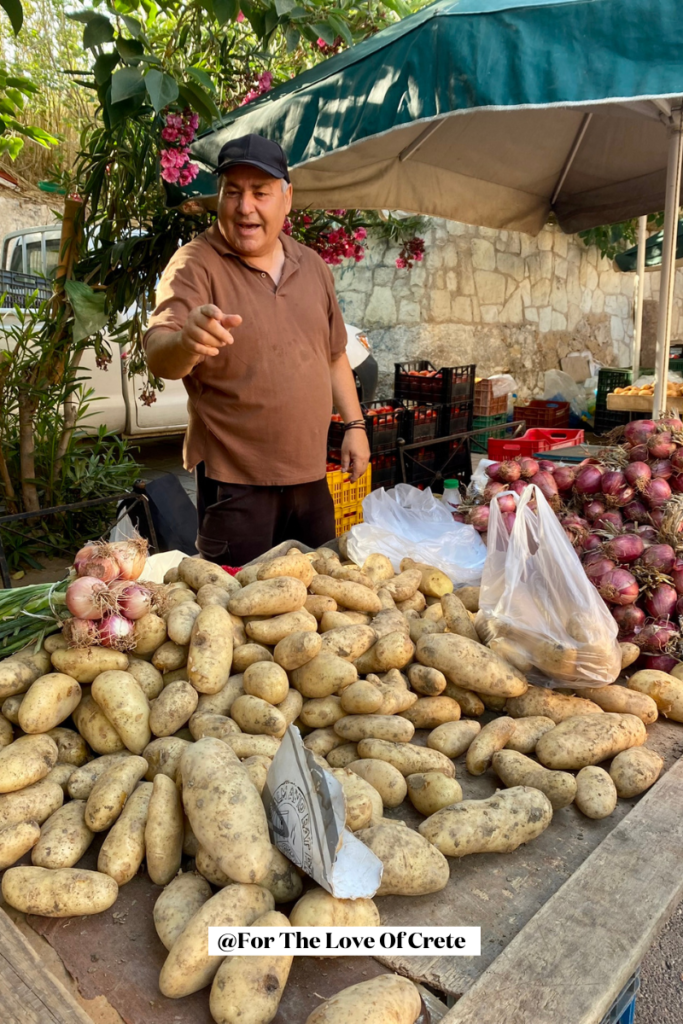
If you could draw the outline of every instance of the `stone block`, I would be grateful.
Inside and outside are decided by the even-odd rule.
[[[408,300],[402,300],[399,305],[398,315],[399,323],[406,325],[415,325],[420,323],[422,318],[420,306],[418,303]]]
[[[620,342],[624,340],[624,327],[621,318],[617,316],[612,316],[610,320],[610,330],[613,341]]]
[[[574,303],[570,303],[569,306],[567,316],[567,329],[572,332],[576,329],[582,318],[582,312],[580,306]]]
[[[556,255],[555,262],[555,276],[562,280],[566,280],[568,272],[568,264],[566,259]]]
[[[453,237],[469,233],[469,226],[457,221],[450,221],[446,221],[446,227],[449,235]]]
[[[567,330],[567,320],[565,314],[553,310],[551,320],[551,330]]]
[[[496,255],[492,242],[482,238],[474,238],[471,242],[472,265],[477,269],[484,271],[491,271],[495,269],[496,261]]]
[[[361,292],[353,291],[346,291],[338,295],[340,305],[345,321],[352,324],[363,325],[366,321],[366,314],[367,296]]]
[[[551,298],[551,305],[555,311],[562,314],[566,314],[568,306],[567,292],[562,281],[556,278],[552,281]]]
[[[539,332],[545,333],[551,330],[552,316],[552,307],[546,306],[539,309]]]
[[[472,299],[466,296],[457,296],[452,298],[451,305],[452,316],[454,320],[467,323],[473,323],[473,318]]]
[[[605,295],[615,295],[620,293],[619,275],[612,270],[604,269],[599,274],[599,284],[601,289]]]
[[[568,254],[569,242],[569,236],[563,233],[558,227],[553,233],[553,247],[555,252],[559,257],[566,258]]]
[[[500,272],[512,277],[518,282],[522,281],[525,275],[525,264],[521,257],[505,252],[498,252],[496,260],[497,268]]]
[[[396,304],[391,287],[375,287],[370,296],[365,312],[365,326],[385,326],[390,327],[396,323]]]
[[[598,288],[593,292],[592,296],[590,312],[595,314],[599,314],[603,313],[605,304],[605,297],[603,292]]]
[[[499,320],[500,307],[496,305],[481,305],[480,309],[481,319],[483,323],[497,323]]]
[[[524,318],[521,293],[518,289],[509,299],[506,303],[500,315],[500,323],[522,323]]]
[[[457,267],[459,260],[457,247],[452,244],[448,244],[444,250],[443,257],[444,266],[449,269],[453,269]]]
[[[379,267],[374,270],[373,281],[375,286],[391,286],[394,282],[396,274],[396,270],[388,267]]]
[[[448,270],[446,273],[446,287],[451,293],[458,292],[458,274],[453,270]]]
[[[540,251],[550,251],[553,247],[553,231],[549,229],[542,230],[537,237],[537,246]]]
[[[483,305],[496,304],[501,305],[505,302],[506,278],[499,274],[481,270],[477,270],[474,274],[477,294],[480,302]]]
[[[525,318],[528,322],[533,323],[539,323],[539,314],[537,308],[531,306],[527,306],[525,310]]]
[[[539,306],[543,306],[548,304],[550,300],[551,288],[551,283],[549,279],[541,279],[531,283],[531,299],[534,305]]]
[[[437,322],[445,322],[449,320],[451,312],[450,303],[450,295],[448,291],[444,290],[433,290],[430,295],[430,307],[431,319]]]
[[[469,260],[467,261],[461,261],[459,270],[460,284],[460,293],[467,295],[475,295],[475,286],[473,274]]]
[[[522,237],[520,233],[511,231],[508,238],[507,250],[508,252],[516,255],[520,255],[522,251],[522,243],[521,239]]]
[[[579,267],[569,265],[566,285],[568,301],[575,304],[579,305],[581,301],[582,291],[579,278]]]
[[[472,319],[473,323],[481,323],[481,315],[479,301],[476,296],[471,297],[472,309]]]

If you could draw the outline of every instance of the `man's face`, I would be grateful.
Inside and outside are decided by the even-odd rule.
[[[275,178],[256,168],[245,165],[237,165],[221,175],[217,212],[220,229],[229,245],[237,252],[247,257],[267,256],[273,251],[292,203],[292,189],[290,184],[284,192],[281,179]]]

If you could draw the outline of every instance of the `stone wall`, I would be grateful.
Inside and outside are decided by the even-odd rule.
[[[559,360],[568,354],[588,352],[603,366],[630,366],[633,331],[633,303],[635,275],[616,273],[596,248],[587,248],[579,237],[565,235],[558,228],[548,227],[535,238],[518,232],[496,231],[450,221],[432,220],[425,236],[425,260],[408,271],[395,268],[396,248],[373,242],[364,261],[353,267],[335,269],[336,288],[347,322],[366,329],[380,369],[380,394],[391,394],[394,362],[425,357],[437,366],[477,363],[479,376],[503,371],[512,373],[519,385],[519,398],[542,394],[545,370],[559,367]],[[683,333],[683,280],[678,280],[672,337]],[[660,274],[646,275],[646,298],[657,297]]]
[[[53,207],[45,203],[39,203],[16,192],[3,189],[0,193],[0,239],[9,233],[31,227],[36,227],[56,223],[58,219],[53,211]],[[56,196],[54,200],[54,209],[61,208],[64,198]]]

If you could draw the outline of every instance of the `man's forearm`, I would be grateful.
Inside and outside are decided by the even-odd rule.
[[[362,419],[362,415],[353,372],[346,353],[331,364],[331,380],[334,405],[344,422]]]
[[[146,342],[146,358],[149,369],[155,376],[171,380],[177,380],[190,374],[193,369],[204,358],[188,352],[181,345],[182,331],[172,332],[158,328],[151,331]]]

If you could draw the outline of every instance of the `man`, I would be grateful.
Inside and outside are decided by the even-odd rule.
[[[182,380],[188,393],[189,420],[184,449],[185,468],[197,470],[198,549],[203,558],[239,567],[285,539],[296,539],[316,548],[334,536],[334,511],[326,480],[326,439],[333,402],[346,424],[342,449],[342,468],[355,480],[366,471],[370,452],[353,376],[346,353],[346,332],[328,267],[317,254],[281,232],[293,200],[285,155],[279,145],[255,134],[227,142],[219,152],[217,219],[210,228],[174,253],[157,289],[157,305],[144,338],[149,368],[158,377]]]

